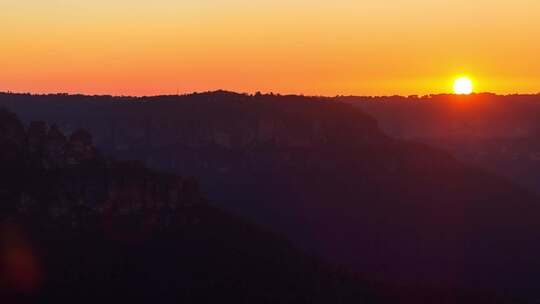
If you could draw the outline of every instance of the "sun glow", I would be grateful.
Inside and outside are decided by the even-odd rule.
[[[454,93],[460,95],[468,95],[472,93],[473,91],[473,85],[472,80],[466,77],[460,77],[454,81]]]

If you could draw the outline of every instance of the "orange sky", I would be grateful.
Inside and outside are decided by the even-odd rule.
[[[254,91],[332,95],[341,94],[372,95],[440,93],[451,91],[453,78],[463,74],[470,75],[475,81],[475,91],[489,91],[499,93],[540,93],[540,1],[534,0],[290,0],[152,0],[1,0],[0,8],[0,91],[63,92],[101,94],[152,95],[220,89],[248,92]]]

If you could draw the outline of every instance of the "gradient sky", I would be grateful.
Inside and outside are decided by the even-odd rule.
[[[370,95],[417,94],[451,92],[453,79],[460,75],[470,75],[476,83],[475,91],[489,91],[499,93],[540,93],[540,0],[428,0],[205,0],[0,0],[0,91],[56,92],[139,95],[168,94],[219,89],[247,92],[253,91],[331,95],[342,94]]]

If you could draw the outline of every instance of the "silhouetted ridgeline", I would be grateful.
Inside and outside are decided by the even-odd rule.
[[[337,100],[354,104],[374,117],[380,122],[382,130],[395,137],[425,143],[448,151],[463,161],[477,165],[499,175],[511,178],[515,182],[540,194],[540,119],[540,95],[514,95],[502,96],[491,94],[475,94],[468,96],[442,95],[399,97],[341,97]]]
[[[245,216],[286,236],[304,249],[362,273],[368,278],[386,283],[404,300],[436,290],[446,295],[449,302],[463,302],[452,298],[463,292],[515,297],[538,300],[536,276],[540,275],[540,264],[537,258],[540,253],[540,207],[536,196],[504,179],[456,160],[448,153],[422,144],[397,140],[384,134],[374,119],[352,105],[329,98],[267,95],[245,95],[220,91],[199,94],[142,98],[125,98],[55,95],[41,96],[0,95],[0,104],[10,107],[27,120],[39,118],[58,125],[61,129],[72,131],[83,126],[94,134],[96,143],[104,152],[120,158],[136,158],[155,168],[198,178],[213,202],[226,210]]]
[[[102,157],[93,146],[91,134],[81,129],[67,137],[54,126],[48,127],[44,122],[32,122],[27,129],[14,114],[0,109],[0,256],[0,298],[15,303],[33,301],[37,303],[53,301],[71,303],[104,301],[213,303],[220,302],[249,303],[325,303],[334,302],[359,303],[368,301],[367,294],[359,280],[345,272],[340,272],[295,250],[286,242],[250,224],[208,205],[195,180],[154,172],[135,162],[115,162]]]

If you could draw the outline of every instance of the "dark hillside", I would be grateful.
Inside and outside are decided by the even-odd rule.
[[[287,237],[309,252],[347,266],[375,280],[421,292],[429,288],[453,294],[466,290],[537,299],[535,278],[539,273],[540,206],[536,196],[507,180],[457,160],[450,154],[422,144],[395,139],[384,134],[375,120],[354,106],[331,99],[294,96],[260,95],[253,96],[224,92],[132,99],[107,97],[4,95],[0,103],[9,106],[26,118],[39,116],[68,130],[83,126],[91,130],[100,148],[119,157],[140,159],[151,167],[198,178],[212,201],[229,211],[245,216]]]
[[[49,128],[45,123],[34,122],[27,128],[11,113],[0,109],[0,284],[0,297],[13,303],[28,302],[93,303],[97,301],[164,302],[212,303],[221,301],[239,303],[369,303],[367,285],[352,275],[299,252],[286,241],[247,222],[209,205],[194,179],[155,172],[136,162],[118,162],[101,157],[92,144],[92,136],[82,129],[67,137],[54,126]]]

